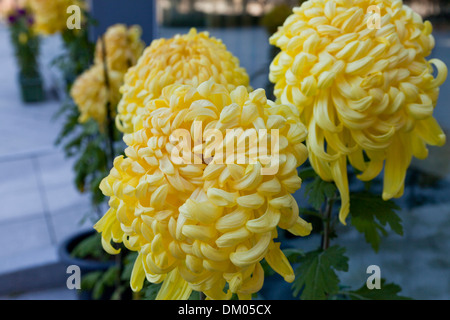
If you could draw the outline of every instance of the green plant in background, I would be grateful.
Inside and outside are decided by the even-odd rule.
[[[84,18],[82,28],[73,30],[65,29],[61,31],[64,47],[64,51],[61,55],[54,59],[53,64],[58,67],[65,82],[64,93],[62,97],[62,104],[60,110],[55,114],[55,118],[63,118],[64,122],[61,130],[55,142],[57,146],[62,146],[67,158],[74,158],[75,185],[81,193],[90,192],[93,207],[95,212],[101,212],[99,207],[105,198],[96,190],[103,174],[107,171],[108,163],[103,137],[100,132],[98,124],[94,121],[88,121],[84,123],[79,123],[80,112],[78,107],[70,95],[70,91],[76,79],[91,65],[94,58],[94,52],[95,44],[89,39],[88,32],[91,23],[95,23],[89,17],[88,12],[83,11]]]
[[[75,80],[67,86],[70,90],[64,107],[67,120],[59,137],[57,143],[64,143],[64,150],[67,156],[75,158],[75,184],[80,192],[89,192],[94,214],[90,211],[87,217],[94,221],[99,219],[103,214],[105,199],[99,187],[100,182],[107,176],[114,160],[124,148],[120,146],[122,135],[116,128],[114,118],[117,112],[117,105],[121,96],[119,89],[122,84],[126,72],[137,60],[142,53],[144,46],[140,39],[141,31],[139,27],[133,26],[129,28],[121,23],[108,28],[105,34],[97,41],[96,45],[84,43],[80,46],[77,39],[65,34],[68,47],[75,50],[68,50],[67,56],[61,61],[70,61],[75,58],[69,53],[84,49],[88,53],[93,46],[95,50],[89,60],[94,62],[80,73],[78,69],[65,69],[67,75],[73,75]],[[128,286],[123,281],[123,274],[127,269],[127,249],[121,245],[122,254],[115,257],[116,264],[107,270],[87,274],[82,282],[82,290],[92,290],[93,299],[103,298],[107,296],[113,299],[127,298]],[[78,257],[95,256],[103,257],[103,249],[96,233],[78,245],[74,252]]]
[[[105,153],[106,147],[98,126],[94,121],[79,123],[80,111],[70,95],[70,91],[75,81],[93,62],[95,45],[89,38],[89,28],[96,23],[91,17],[83,1],[64,0],[44,1],[29,0],[29,4],[36,21],[35,26],[36,31],[43,36],[60,33],[63,45],[63,52],[52,61],[52,65],[57,67],[64,82],[61,95],[62,103],[61,107],[55,115],[55,119],[64,119],[62,129],[54,143],[58,146],[62,146],[67,158],[75,158],[75,184],[78,190],[83,193],[89,191],[91,192],[94,211],[101,211],[98,207],[104,200],[97,187],[102,175],[107,169],[107,157]],[[69,17],[67,7],[74,4],[80,8],[80,28],[69,29],[66,22]]]
[[[59,67],[67,86],[66,90],[69,91],[71,85],[78,75],[82,73],[92,63],[94,46],[89,39],[89,26],[95,23],[91,18],[87,8],[87,3],[83,0],[55,0],[51,1],[31,0],[27,0],[35,21],[34,28],[37,33],[43,36],[47,36],[55,34],[59,34],[62,39],[64,50],[63,54],[59,56],[54,60],[53,64]],[[73,28],[68,28],[68,23],[71,16],[67,11],[70,6],[76,6],[79,10],[76,19],[80,24]]]
[[[74,183],[78,191],[90,194],[92,207],[88,212],[81,212],[80,223],[84,223],[87,219],[92,222],[102,215],[101,206],[104,202],[104,198],[98,187],[100,182],[107,173],[110,165],[110,148],[106,141],[104,134],[96,121],[92,120],[83,123],[79,122],[80,112],[78,107],[70,95],[70,91],[75,81],[93,62],[95,45],[89,38],[89,27],[96,22],[91,19],[89,13],[82,9],[82,24],[80,29],[69,29],[65,27],[66,15],[66,4],[59,6],[55,3],[46,2],[41,4],[49,7],[42,7],[40,2],[31,1],[31,6],[40,21],[38,31],[45,35],[55,33],[60,33],[64,51],[52,61],[52,65],[57,67],[64,82],[63,91],[61,95],[62,103],[60,108],[53,119],[63,119],[63,126],[55,141],[56,146],[61,146],[66,157],[74,160]],[[87,237],[76,246],[71,254],[74,258],[101,261],[109,260],[102,250],[97,237]],[[51,17],[59,16],[61,27],[55,29],[45,15],[50,11],[54,12],[59,11]],[[82,282],[83,290],[90,289],[88,280],[94,276],[90,276]],[[108,276],[114,273],[109,269],[102,278],[105,284],[109,283]],[[118,133],[113,136],[114,141],[119,141],[121,137]],[[99,289],[95,289],[95,298]]]
[[[67,156],[75,158],[74,170],[75,174],[75,185],[80,192],[90,194],[92,207],[92,211],[87,212],[84,219],[88,219],[92,222],[103,214],[102,209],[105,199],[99,188],[100,181],[107,175],[116,152],[115,143],[121,140],[122,135],[115,128],[114,123],[109,112],[106,127],[92,118],[80,123],[80,110],[71,97],[67,102],[67,108],[68,116],[62,133],[58,139],[57,144],[65,139],[64,150]],[[105,271],[96,271],[89,273],[82,278],[81,291],[92,291],[92,299],[120,299],[126,288],[121,281],[121,275],[123,267],[123,256],[116,258],[116,264]],[[77,245],[72,253],[76,257],[84,259],[88,256],[92,256],[101,261],[106,259],[97,234],[93,234]],[[109,108],[109,102],[98,107]],[[125,251],[126,247],[121,249]]]
[[[33,16],[27,8],[23,7],[24,8],[14,8],[8,15],[8,25],[10,33],[10,38],[13,45],[15,55],[19,70],[19,82],[21,86],[22,97],[25,102],[36,102],[44,99],[42,80],[39,67],[39,59],[40,40],[33,30]]]
[[[89,28],[97,23],[90,15],[88,11],[82,10],[83,20],[82,18],[83,24],[80,29],[63,29],[61,32],[61,38],[63,42],[64,52],[53,60],[53,65],[57,66],[60,70],[67,87],[66,88],[67,93],[70,92],[71,86],[77,77],[92,65],[95,45],[89,38]]]
[[[92,207],[80,219],[80,224],[88,220],[94,223],[102,214],[102,204],[106,201],[99,189],[99,183],[109,171],[115,152],[114,144],[121,140],[121,134],[114,128],[112,114],[108,116],[109,120],[106,125],[91,119],[80,122],[81,113],[79,107],[70,94],[76,80],[90,67],[94,60],[95,43],[90,40],[89,35],[90,27],[96,23],[86,9],[85,1],[69,0],[59,0],[47,1],[29,0],[29,4],[35,18],[35,31],[43,36],[58,34],[62,37],[63,52],[52,61],[52,65],[58,68],[64,84],[60,95],[62,102],[60,110],[55,114],[54,119],[62,118],[64,122],[61,130],[56,139],[55,144],[61,146],[67,158],[74,159],[74,170],[75,176],[74,183],[79,192],[90,194]],[[86,238],[77,245],[71,253],[72,257],[80,259],[102,261],[108,260],[101,247],[98,237],[94,233],[94,236]],[[102,278],[95,278],[99,286],[93,291],[96,298],[100,289],[110,284],[110,277],[117,278],[114,268],[100,272]],[[67,23],[69,16],[67,10],[70,5],[76,5],[80,10],[80,28],[68,28]],[[92,289],[89,285],[89,279],[93,279],[95,275],[89,275],[83,281],[83,290]],[[96,107],[102,109],[106,108],[106,102],[100,102]]]
[[[335,183],[323,181],[312,168],[307,166],[298,173],[302,179],[308,206],[301,208],[302,214],[309,220],[319,221],[315,233],[321,234],[321,241],[314,250],[308,252],[296,251],[295,256],[290,255],[290,262],[297,265],[295,282],[292,287],[294,296],[304,300],[342,299],[367,300],[408,299],[398,294],[402,290],[397,284],[387,283],[385,279],[381,279],[381,290],[369,290],[364,282],[359,289],[353,290],[340,282],[338,272],[349,272],[349,258],[346,254],[346,248],[338,244],[331,244],[339,235],[339,213],[335,206],[340,204],[341,200]],[[382,238],[393,232],[399,235],[403,235],[402,221],[398,214],[401,208],[392,200],[384,201],[381,196],[373,191],[370,183],[359,187],[356,183],[351,192],[350,225],[356,229],[372,247],[374,251],[378,252]],[[356,172],[349,172],[350,181],[356,176]]]
[[[39,38],[34,32],[32,27],[33,25],[33,18],[25,8],[15,10],[8,15],[8,23],[11,39],[21,74],[30,77],[40,76],[38,63],[39,49],[40,42]]]
[[[71,99],[67,99],[60,110],[65,113],[66,120],[62,130],[56,142],[57,145],[62,145],[66,157],[76,159],[73,168],[75,174],[74,183],[79,192],[84,193],[89,193],[91,197],[91,201],[96,217],[102,214],[100,206],[105,200],[105,198],[99,189],[99,185],[102,179],[108,174],[110,162],[109,157],[109,146],[106,145],[105,138],[105,133],[100,130],[99,125],[96,121],[90,120],[82,124],[78,121],[80,115],[76,105]],[[112,139],[115,143],[120,143],[121,134],[116,130],[114,130],[114,135]],[[93,214],[87,213],[88,217]]]
[[[81,280],[81,291],[90,292],[91,298],[97,300],[111,299],[116,300],[127,298],[131,298],[131,295],[128,284],[130,279],[132,270],[128,264],[131,254],[125,254],[122,259],[121,263],[115,263],[107,269],[103,270],[92,271],[84,275]],[[71,252],[72,257],[85,260],[92,260],[98,262],[110,262],[115,260],[101,249],[101,240],[99,235],[95,234],[86,238],[79,243]],[[120,249],[125,250],[125,248]]]

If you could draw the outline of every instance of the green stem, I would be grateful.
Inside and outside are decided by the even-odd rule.
[[[106,142],[108,150],[109,155],[108,164],[112,169],[115,156],[114,148],[113,144],[114,138],[114,129],[113,125],[114,125],[111,112],[111,101],[108,99],[106,106]],[[106,87],[108,98],[110,94],[110,83],[108,71],[106,46],[105,44],[104,37],[101,37],[102,49],[104,74],[105,84]]]
[[[107,161],[109,168],[113,168],[115,155],[114,148],[114,129],[113,125],[114,125],[111,112],[110,90],[111,90],[107,62],[107,57],[106,46],[105,41],[103,35],[101,38],[102,48],[103,64],[105,85],[107,92],[108,100],[106,104],[106,133],[105,137],[107,149]],[[116,289],[119,289],[121,285],[121,276],[123,268],[123,256],[122,251],[116,255],[115,260],[118,270],[117,275],[115,280],[116,284]]]

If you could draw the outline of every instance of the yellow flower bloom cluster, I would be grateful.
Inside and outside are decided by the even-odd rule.
[[[441,146],[445,143],[445,135],[432,115],[438,98],[439,87],[446,79],[447,69],[444,63],[436,59],[427,60],[434,46],[431,25],[399,0],[309,0],[295,10],[269,41],[283,51],[272,62],[270,70],[270,80],[275,83],[275,94],[282,103],[295,105],[300,110],[301,120],[308,129],[307,144],[311,163],[322,179],[335,182],[340,192],[342,200],[340,219],[344,223],[349,210],[349,191],[347,175],[347,161],[360,172],[359,179],[366,181],[373,179],[384,169],[384,183],[383,196],[384,200],[402,196],[406,171],[413,156],[422,159],[427,157],[427,144]],[[371,5],[380,9],[380,29],[372,26],[373,12],[367,12]],[[433,64],[438,72],[434,78]]]
[[[295,280],[293,270],[280,248],[280,243],[273,242],[277,235],[277,227],[288,230],[295,235],[306,236],[311,232],[311,225],[300,218],[297,203],[291,194],[300,188],[301,182],[296,169],[307,159],[307,149],[303,142],[306,137],[306,129],[298,120],[297,109],[268,102],[263,89],[249,93],[243,85],[230,93],[226,87],[209,80],[197,86],[185,85],[172,85],[164,88],[159,99],[150,100],[137,122],[135,132],[124,136],[124,140],[128,147],[125,151],[126,157],[115,158],[114,167],[100,185],[104,194],[110,197],[108,213],[94,226],[102,235],[102,243],[107,252],[114,254],[119,253],[111,244],[111,240],[117,243],[123,242],[128,249],[139,252],[131,277],[131,288],[136,291],[141,290],[145,278],[152,283],[163,283],[157,299],[187,299],[193,290],[204,292],[209,299],[229,299],[234,292],[242,299],[248,299],[263,286],[264,273],[260,263],[263,259],[288,282]],[[255,162],[243,164],[235,161],[206,161],[207,150],[214,141],[192,139],[192,145],[185,152],[200,157],[200,163],[174,161],[173,155],[178,141],[177,130],[189,131],[194,138],[197,124],[201,122],[201,131],[217,130],[224,138],[217,150],[221,150],[230,141],[245,139],[245,133],[251,130],[276,130],[279,134],[278,170],[264,176],[261,170],[268,166],[265,156],[274,156],[271,137],[265,150],[260,150]],[[249,144],[239,150],[247,160],[252,151]],[[228,283],[228,291],[223,291]]]
[[[106,106],[109,101],[113,117],[115,114],[115,107],[119,102],[121,97],[120,88],[123,83],[124,74],[114,70],[108,70],[109,87],[109,91],[105,84],[105,75],[103,65],[95,65],[79,76],[72,86],[70,93],[80,113],[79,122],[84,123],[91,119],[96,120],[99,124],[103,124],[107,115],[107,111]]]
[[[136,63],[143,51],[144,47],[144,43],[140,40],[141,30],[139,26],[132,26],[128,28],[122,24],[118,24],[109,27],[104,36],[105,52],[103,50],[102,41],[98,40],[95,53],[95,62],[93,66],[78,77],[71,89],[71,95],[78,107],[80,112],[80,122],[85,122],[92,118],[100,124],[103,124],[106,118],[106,106],[109,101],[110,103],[112,117],[116,115],[116,108],[121,98],[120,88],[124,82],[124,76],[130,66]],[[106,53],[106,62],[109,81],[109,90],[106,85],[103,58],[104,53]]]
[[[144,52],[142,57],[135,67],[130,69],[126,77],[126,83],[123,89],[123,98],[119,104],[116,125],[122,132],[129,133],[133,131],[133,120],[140,111],[154,99],[159,98],[164,87],[174,84],[188,84],[196,86],[203,82],[213,78],[215,82],[225,85],[229,91],[241,85],[249,87],[249,78],[245,70],[239,66],[239,60],[231,54],[221,40],[209,36],[208,32],[197,33],[196,29],[191,29],[189,34],[179,35],[169,39],[155,39]]]
[[[34,15],[35,21],[34,27],[36,32],[45,35],[49,35],[57,33],[62,31],[67,28],[67,20],[68,16],[67,12],[67,8],[72,5],[77,5],[82,8],[85,4],[81,1],[75,0],[27,0],[29,5],[32,10]]]

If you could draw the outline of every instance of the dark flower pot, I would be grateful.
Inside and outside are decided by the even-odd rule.
[[[21,74],[19,76],[19,81],[21,92],[22,100],[26,103],[40,102],[44,100],[44,94],[43,83],[42,79],[39,75],[35,76],[28,76]]]

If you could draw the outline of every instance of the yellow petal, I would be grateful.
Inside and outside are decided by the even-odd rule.
[[[257,263],[253,272],[251,278],[247,278],[243,283],[238,292],[238,294],[246,295],[250,295],[253,293],[260,291],[263,286],[264,280],[264,271],[260,263]]]
[[[101,240],[104,250],[110,254],[115,255],[120,253],[120,249],[115,249],[111,244],[112,233],[111,231],[114,224],[118,224],[117,220],[115,220],[115,210],[111,209],[93,226],[97,231],[102,233],[102,238]]]
[[[227,232],[220,236],[215,242],[218,248],[222,248],[233,247],[251,237],[252,233],[245,227],[241,228],[233,231]]]
[[[268,249],[269,244],[271,240],[271,232],[261,235],[257,243],[251,248],[249,250],[237,252],[230,254],[230,259],[234,265],[242,268],[247,267],[252,264],[259,262],[263,258],[266,253]]]
[[[300,236],[304,237],[310,235],[310,234],[312,231],[312,224],[307,222],[301,218],[299,217],[298,216],[297,221],[293,227],[288,229],[288,231],[292,233],[293,235]]]
[[[132,272],[130,281],[130,285],[132,289],[134,292],[138,292],[142,289],[144,281],[146,277],[146,275],[144,271],[143,262],[141,253],[140,252],[134,264]]]
[[[388,200],[397,196],[404,186],[404,181],[406,174],[407,169],[411,161],[412,152],[408,144],[402,138],[404,137],[400,137],[396,139],[395,138],[390,148],[388,148],[387,153],[384,176],[383,195],[383,200]]]
[[[246,223],[246,228],[250,231],[254,233],[265,233],[270,231],[274,229],[278,224],[280,220],[280,211],[275,209],[270,206],[268,206],[264,214],[258,218],[250,220]]]
[[[367,166],[365,170],[359,175],[356,177],[362,181],[370,181],[372,180],[382,171],[384,162],[383,160],[372,160],[370,161],[369,161]]]
[[[427,119],[419,121],[417,120],[415,130],[420,137],[429,144],[435,146],[442,146],[446,143],[446,138],[445,134],[437,122],[432,116]]]
[[[192,290],[189,285],[181,276],[178,271],[178,269],[174,269],[174,270],[170,272],[164,281],[163,284],[158,293],[156,300],[186,300],[191,296]]]
[[[237,203],[242,207],[252,209],[257,209],[261,207],[265,202],[265,198],[257,193],[252,194],[244,196],[237,198]]]
[[[280,248],[281,243],[273,243],[270,247],[265,259],[272,269],[282,276],[286,282],[292,283],[295,278],[294,272],[288,260]]]
[[[233,230],[237,229],[243,226],[247,221],[251,213],[250,210],[239,207],[235,210],[223,216],[217,220],[215,226],[217,230],[224,233]]]
[[[347,217],[350,210],[350,201],[348,181],[347,175],[346,158],[341,156],[338,161],[331,163],[331,170],[333,178],[340,193],[341,199],[341,207],[339,213],[339,218],[342,224],[346,225],[345,221]]]

